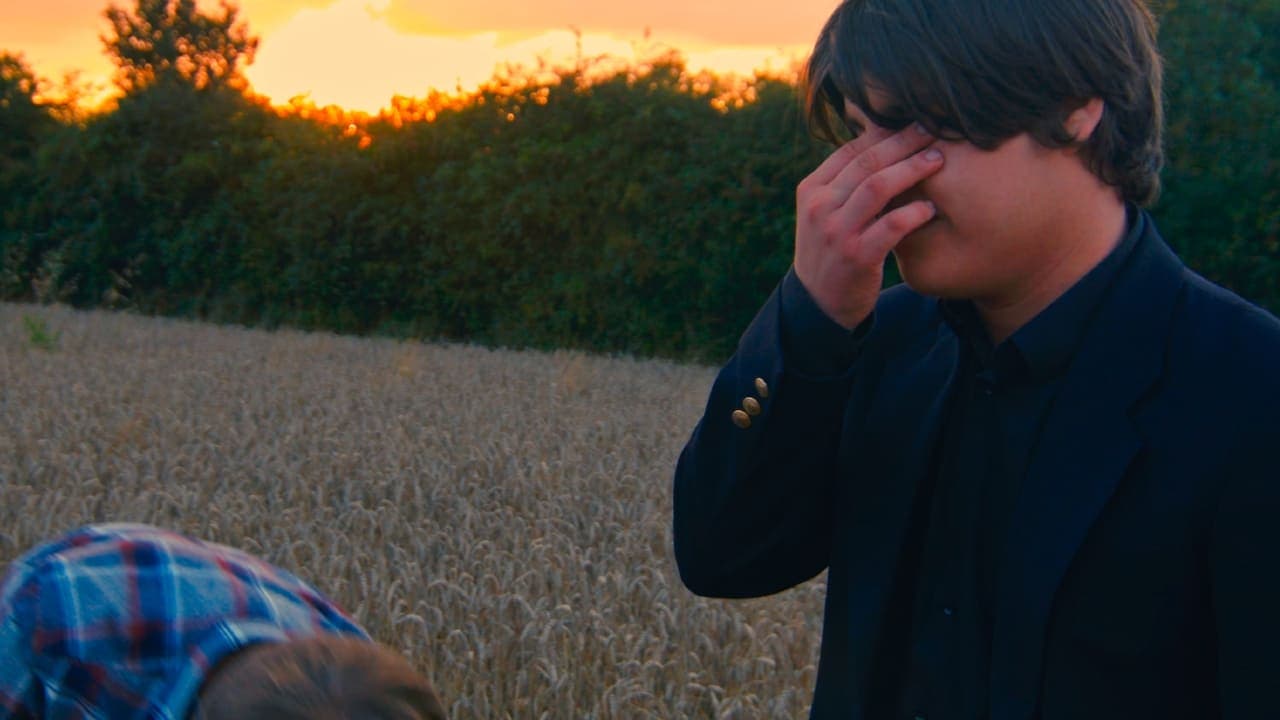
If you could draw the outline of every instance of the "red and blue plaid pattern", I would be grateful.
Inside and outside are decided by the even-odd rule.
[[[227,655],[250,644],[326,634],[368,636],[345,613],[302,580],[247,553],[145,525],[115,524],[85,527],[32,550],[11,564],[0,589],[0,718],[183,720],[210,668]]]

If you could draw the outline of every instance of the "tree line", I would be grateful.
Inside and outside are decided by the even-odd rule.
[[[258,44],[230,4],[207,15],[190,0],[140,0],[134,8],[109,7],[105,49],[116,65],[120,97],[108,109],[86,114],[41,97],[44,84],[18,55],[0,54],[0,299],[63,302],[254,325],[449,339],[523,347],[564,347],[710,361],[721,360],[790,262],[796,185],[829,151],[807,134],[792,77],[781,73],[744,78],[690,72],[676,53],[634,60],[585,59],[570,67],[507,67],[476,91],[395,99],[390,109],[371,116],[295,101],[281,109],[253,95],[240,74]],[[1280,67],[1280,0],[1166,0],[1160,8],[1168,109],[1164,193],[1153,211],[1166,239],[1191,267],[1280,314]]]

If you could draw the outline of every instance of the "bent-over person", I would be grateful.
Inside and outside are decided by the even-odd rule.
[[[245,552],[146,525],[110,524],[85,527],[32,549],[11,564],[0,589],[0,719],[213,720],[336,720],[359,717],[374,720],[444,720],[445,714],[434,688],[403,657],[376,643],[349,616],[304,581]]]

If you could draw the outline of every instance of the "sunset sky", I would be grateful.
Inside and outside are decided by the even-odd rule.
[[[789,58],[803,57],[838,0],[792,0],[786,4],[761,0],[649,0],[642,2],[602,0],[240,0],[240,16],[261,41],[255,62],[245,72],[255,90],[280,103],[306,93],[317,105],[336,104],[352,109],[374,111],[386,105],[393,94],[421,97],[430,89],[471,89],[492,75],[495,65],[504,62],[531,62],[540,56],[562,61],[575,57],[574,27],[582,32],[583,54],[633,58],[649,30],[648,46],[676,48],[685,54],[691,68],[744,72],[765,66],[786,67]],[[0,50],[22,53],[38,75],[56,82],[68,71],[82,71],[83,78],[107,86],[111,69],[98,36],[107,29],[103,14],[109,0],[0,0]],[[199,7],[216,12],[218,4],[202,0]],[[118,3],[130,7],[136,0]]]

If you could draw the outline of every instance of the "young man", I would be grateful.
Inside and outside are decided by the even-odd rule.
[[[112,720],[337,720],[356,717],[383,720],[442,720],[446,717],[433,687],[400,656],[373,642],[349,617],[300,579],[243,552],[143,525],[116,524],[86,527],[33,549],[13,563],[0,588],[0,719],[108,718]]]
[[[684,583],[703,596],[744,597],[776,593],[828,570],[826,610],[812,718],[967,720],[1249,718],[1277,716],[1275,682],[1280,675],[1280,576],[1272,570],[1280,549],[1280,321],[1183,267],[1141,207],[1155,199],[1161,162],[1161,71],[1153,18],[1142,0],[845,0],[827,22],[808,65],[808,109],[817,129],[833,136],[833,114],[855,135],[798,186],[795,262],[712,386],[707,409],[679,460],[674,487],[674,549]],[[892,251],[906,284],[880,292],[883,262]]]

